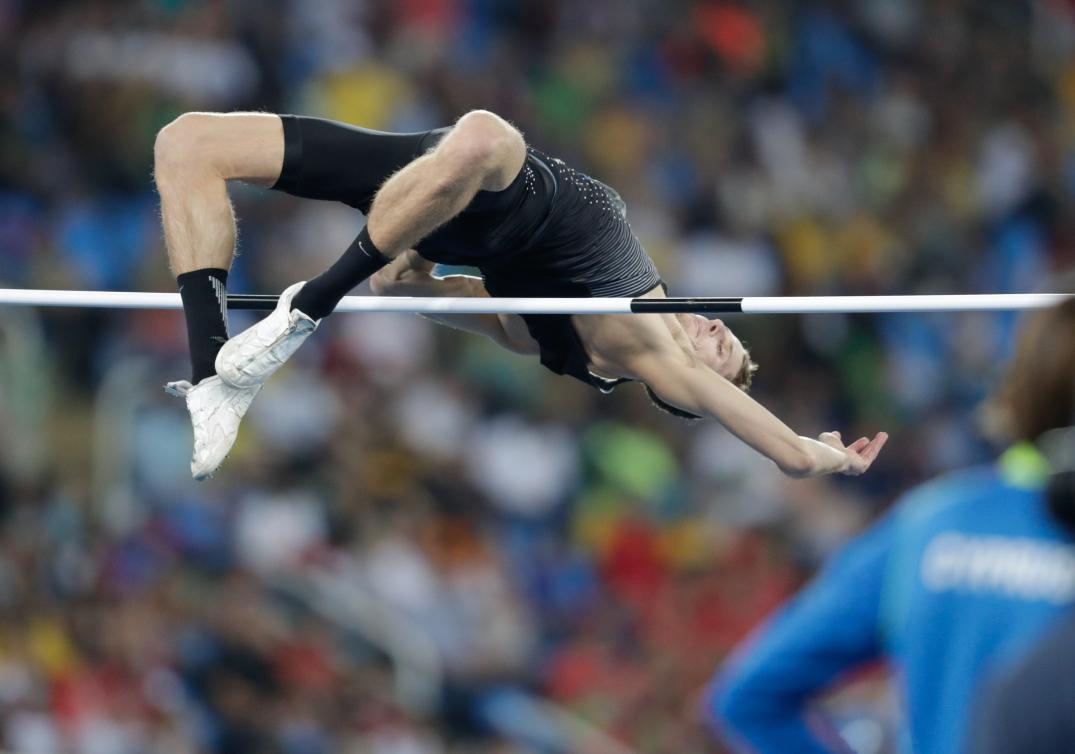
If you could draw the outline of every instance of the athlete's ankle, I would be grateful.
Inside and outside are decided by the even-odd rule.
[[[295,296],[291,304],[291,311],[298,311],[315,320],[319,320],[331,314],[338,302],[331,288],[318,276],[307,282]]]
[[[367,228],[363,228],[355,240],[331,268],[306,283],[292,301],[292,310],[297,309],[316,321],[331,314],[342,298],[356,286],[387,265],[391,261],[384,256],[370,238]]]

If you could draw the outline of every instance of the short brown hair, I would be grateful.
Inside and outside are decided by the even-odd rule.
[[[1075,297],[1060,304],[1031,315],[1023,327],[1017,341],[1015,355],[1000,386],[986,408],[991,425],[1013,441],[1034,441],[1049,430],[1070,425],[1075,421]]]
[[[755,374],[758,370],[758,365],[752,359],[746,342],[742,340],[742,344],[744,351],[744,358],[743,363],[740,369],[732,380],[733,385],[734,384],[745,392],[749,392]]]
[[[731,382],[745,392],[749,392],[754,376],[758,369],[758,365],[752,361],[749,350],[747,350],[745,341],[743,342],[744,354],[743,364]],[[702,419],[703,417],[693,413],[682,410],[668,403],[659,397],[649,386],[645,385],[645,390],[652,403],[660,410],[673,416],[690,421]]]

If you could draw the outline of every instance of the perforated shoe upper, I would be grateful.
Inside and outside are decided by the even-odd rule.
[[[194,478],[200,480],[210,477],[220,466],[235,443],[241,421],[261,387],[240,388],[227,384],[218,376],[211,376],[194,385],[186,381],[169,382],[164,388],[170,393],[184,398],[191,417],[194,439],[191,471]]]
[[[227,341],[218,354],[215,363],[217,374],[228,383],[236,387],[248,388],[263,384],[298,348],[317,327],[319,323],[300,311],[291,309],[291,301],[306,282],[302,281],[291,286],[282,293],[277,306],[272,313],[251,327]]]

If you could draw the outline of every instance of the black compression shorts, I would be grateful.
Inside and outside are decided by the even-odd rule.
[[[281,175],[273,188],[303,198],[340,201],[367,213],[378,188],[394,173],[435,146],[449,128],[413,133],[390,133],[370,130],[338,122],[318,118],[282,115],[285,147]]]
[[[416,248],[426,258],[437,263],[479,266],[493,295],[516,296],[634,296],[651,289],[661,280],[626,221],[626,207],[614,189],[532,148],[528,148],[526,161],[511,185],[501,191],[479,191],[464,211],[421,241]],[[367,213],[377,191],[391,175],[435,147],[450,129],[444,128],[414,133],[386,133],[313,117],[282,115],[285,146],[282,173],[273,188],[304,198],[340,201]]]
[[[273,188],[303,198],[340,201],[368,214],[376,192],[394,173],[435,147],[450,129],[444,128],[414,133],[391,133],[371,130],[331,120],[301,116],[282,115],[285,146],[281,175]],[[549,213],[549,200],[539,188],[529,159],[510,186],[501,191],[480,191],[461,213],[418,244],[418,250],[431,261],[451,264],[475,264],[517,249],[526,243]]]

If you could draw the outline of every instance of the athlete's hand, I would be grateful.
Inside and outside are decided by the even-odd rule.
[[[436,263],[426,259],[419,254],[415,249],[408,249],[397,258],[403,266],[418,271],[432,274],[435,267]]]
[[[370,278],[371,292],[377,296],[397,296],[414,295],[421,296],[438,295],[437,279],[432,276],[435,264],[425,259],[411,248],[399,255]]]
[[[863,436],[845,447],[839,432],[827,432],[819,435],[819,441],[843,453],[846,459],[846,466],[839,472],[847,475],[856,476],[862,474],[868,469],[887,441],[888,435],[884,432],[879,432],[872,440]]]

